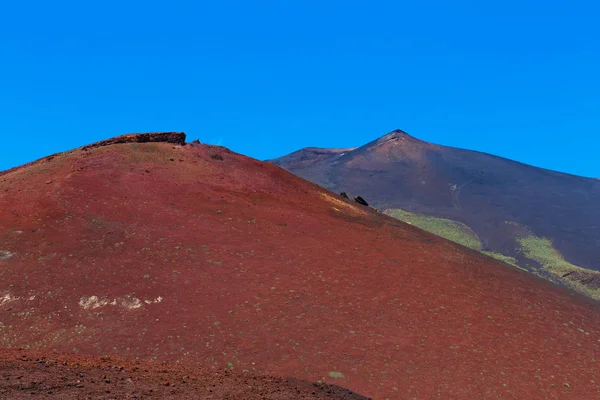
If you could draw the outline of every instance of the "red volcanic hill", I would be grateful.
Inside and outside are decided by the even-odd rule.
[[[599,396],[600,313],[596,305],[562,288],[342,198],[274,166],[213,146],[144,141],[134,140],[80,149],[56,155],[0,174],[0,337],[4,348],[161,361],[226,369],[241,374],[273,375],[333,383],[374,398],[595,398]]]

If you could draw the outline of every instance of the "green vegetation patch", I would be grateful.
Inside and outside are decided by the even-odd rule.
[[[573,289],[594,299],[600,300],[600,287],[594,287],[586,284],[583,282],[600,282],[600,272],[594,271],[579,267],[568,262],[563,257],[553,246],[551,239],[530,235],[526,237],[517,238],[521,251],[526,257],[539,263],[543,269],[562,282]]]
[[[481,243],[477,235],[466,225],[462,223],[448,219],[433,217],[414,213],[400,209],[389,209],[384,212],[390,216],[410,224],[454,242],[469,248],[476,250],[481,250]]]
[[[340,379],[344,378],[344,374],[340,372],[331,371],[333,372],[329,372],[328,376],[329,375],[332,378],[336,379]]]

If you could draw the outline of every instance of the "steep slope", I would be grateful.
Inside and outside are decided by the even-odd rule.
[[[304,178],[324,186],[333,191],[344,191],[361,194],[374,206],[392,214],[397,211],[401,214],[407,211],[451,220],[464,224],[472,231],[480,249],[516,259],[520,265],[539,272],[554,280],[569,272],[553,273],[546,268],[541,268],[538,260],[526,256],[528,249],[523,249],[518,239],[530,237],[548,239],[552,242],[548,252],[556,250],[574,265],[595,271],[600,271],[600,211],[600,181],[556,172],[530,166],[487,154],[436,145],[419,140],[401,131],[395,131],[359,148],[342,153],[332,153],[326,158],[312,157],[309,152],[302,150],[296,154],[305,154],[301,164],[291,155],[283,157],[272,162]],[[590,292],[600,294],[600,278],[596,274],[577,270]],[[327,149],[320,149],[320,153],[327,153]]]
[[[592,398],[600,395],[597,379],[600,369],[595,358],[600,350],[600,314],[596,305],[573,293],[399,221],[338,197],[273,165],[244,157],[219,147],[157,143],[128,143],[74,150],[0,174],[0,336],[4,347],[174,362],[227,369],[242,374],[266,374],[333,383],[374,398]]]

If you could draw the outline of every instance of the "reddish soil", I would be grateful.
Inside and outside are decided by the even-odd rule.
[[[357,400],[370,400],[340,387],[321,383],[310,383],[294,379],[238,374],[227,370],[203,369],[189,366],[105,358],[95,358],[71,356],[49,356],[12,351],[4,351],[0,356],[0,398],[7,399],[41,398],[54,399],[142,399],[146,398],[175,399],[189,398],[193,399],[248,400],[320,399]]]
[[[130,143],[69,152],[0,174],[0,338],[3,348],[163,361],[207,368],[212,366],[239,374],[269,375],[332,383],[374,398],[537,398],[600,398],[598,355],[600,351],[600,313],[596,304],[559,287],[330,193],[277,167],[215,147],[200,145],[175,146],[167,143]]]

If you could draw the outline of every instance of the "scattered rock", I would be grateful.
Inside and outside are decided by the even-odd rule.
[[[223,161],[223,157],[219,154],[218,154],[214,153],[216,154],[211,155],[211,158],[215,160]]]
[[[342,192],[340,193],[341,197],[348,199],[349,197],[346,192]]]
[[[365,206],[369,206],[369,204],[360,196],[355,196],[354,199],[356,202],[360,204]]]
[[[291,399],[322,400],[371,400],[335,385],[316,384],[291,378],[284,378],[269,376],[252,376],[237,374],[232,371],[217,371],[207,368],[164,363],[160,365],[145,362],[100,358],[82,358],[74,356],[58,356],[55,363],[36,357],[29,357],[3,349],[0,353],[0,365],[2,365],[2,378],[0,382],[0,398],[11,399],[34,398],[38,399],[75,398],[87,399],[96,398],[132,399],[141,398],[210,398],[216,400],[223,400],[237,398],[248,400],[276,399],[285,400]],[[208,397],[200,394],[211,393]],[[105,372],[111,370],[110,375]],[[234,397],[230,393],[237,393]]]
[[[197,139],[194,140],[190,143],[195,144],[200,144],[200,141]]]

